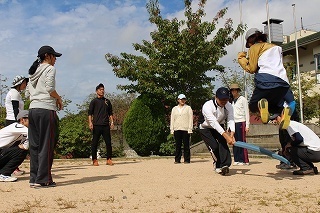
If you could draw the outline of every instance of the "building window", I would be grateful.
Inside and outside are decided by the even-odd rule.
[[[316,64],[315,62],[316,66],[316,70],[319,71],[320,71],[320,54],[316,54],[315,56],[315,60]]]

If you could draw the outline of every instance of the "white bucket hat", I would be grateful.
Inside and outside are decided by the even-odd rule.
[[[13,80],[11,88],[13,88],[21,84],[22,84],[22,82],[26,79],[28,83],[28,81],[29,79],[23,76],[19,75],[17,76],[13,79]]]

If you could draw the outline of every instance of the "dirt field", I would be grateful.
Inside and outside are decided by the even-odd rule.
[[[232,166],[228,177],[214,173],[210,157],[192,158],[191,164],[173,164],[173,158],[156,158],[114,159],[115,166],[106,166],[104,160],[100,160],[100,166],[93,167],[90,160],[54,160],[53,173],[54,180],[58,186],[54,188],[48,188],[34,189],[29,187],[29,173],[19,177],[17,182],[0,182],[1,206],[1,212],[158,212],[162,213],[177,212],[267,212],[320,212],[320,175],[300,176],[293,176],[290,171],[281,171],[276,169],[277,160],[265,158],[252,158],[250,166]],[[20,168],[28,172],[30,162],[25,162]]]

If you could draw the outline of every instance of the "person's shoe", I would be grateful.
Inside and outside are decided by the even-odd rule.
[[[110,165],[110,166],[114,165],[111,159],[109,159],[106,161],[106,165]]]
[[[40,189],[38,188],[43,188],[56,187],[56,183],[55,182],[51,182],[49,183],[43,183],[37,184],[39,183],[34,183],[32,186],[30,183],[30,187],[33,188]]]
[[[282,112],[281,114],[281,118],[280,122],[279,129],[287,129],[290,123],[291,114],[291,110],[290,107],[285,107]]]
[[[99,166],[98,160],[93,160],[93,166]]]
[[[0,174],[0,182],[13,182],[17,180],[17,178],[15,177],[8,176]]]
[[[190,161],[184,161],[184,164],[190,164]]]
[[[179,162],[175,161],[174,164],[180,164],[182,162]]]
[[[20,176],[24,174],[26,172],[22,170],[21,171],[18,167],[12,174],[15,176]]]
[[[233,165],[236,166],[242,166],[246,164],[242,162],[241,162],[234,162]]]
[[[216,168],[215,171],[216,173],[221,174],[222,172],[221,168]]]
[[[297,166],[294,164],[288,165],[282,162],[282,164],[281,162],[278,166],[277,164],[276,167],[277,169],[286,170],[297,169]]]
[[[293,170],[293,175],[310,175],[315,174],[314,168],[306,170],[300,170],[302,169],[294,171]]]
[[[229,173],[229,167],[227,166],[223,166],[221,169],[221,175],[225,175]]]
[[[269,121],[269,115],[268,106],[268,102],[265,98],[261,99],[258,103],[258,107],[260,112],[260,117],[263,124],[267,124]]]

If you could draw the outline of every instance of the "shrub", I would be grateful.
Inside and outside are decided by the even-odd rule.
[[[78,114],[72,114],[68,115],[62,119],[59,124],[60,133],[59,134],[59,140],[56,151],[58,156],[67,156],[71,155],[75,158],[82,157],[89,157],[91,152],[91,138],[92,138],[90,130],[88,126],[88,120],[86,112],[81,112]]]
[[[161,155],[169,156],[173,156],[175,152],[175,140],[173,135],[171,134],[170,133],[167,137],[167,141],[166,142],[161,144],[160,146],[160,150],[159,151]]]
[[[138,155],[143,156],[148,156],[152,151],[154,155],[159,153],[160,144],[166,141],[166,128],[164,108],[160,101],[155,98],[150,98],[146,95],[140,95],[132,104],[130,108],[125,117],[123,125],[123,132],[127,142],[130,147],[136,151]]]

